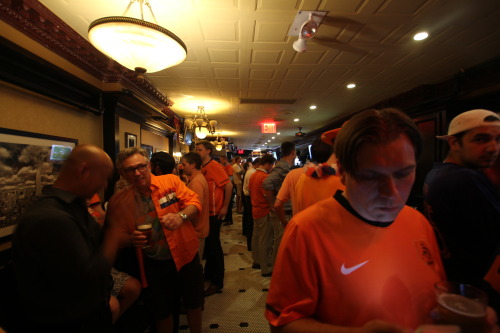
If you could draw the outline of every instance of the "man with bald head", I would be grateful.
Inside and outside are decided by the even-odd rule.
[[[96,146],[84,144],[75,147],[66,161],[54,185],[45,187],[39,200],[33,204],[21,218],[14,236],[13,249],[13,261],[22,309],[25,321],[22,331],[79,332],[109,332],[111,328],[111,316],[108,303],[112,283],[109,264],[100,251],[101,237],[100,227],[87,210],[86,201],[105,187],[113,172],[113,163],[109,156],[101,149]]]

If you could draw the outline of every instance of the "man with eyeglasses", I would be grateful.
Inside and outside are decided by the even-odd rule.
[[[131,186],[115,194],[110,200],[107,212],[104,250],[108,258],[113,262],[119,248],[135,245],[140,269],[141,280],[144,291],[145,301],[149,310],[156,321],[157,332],[173,332],[173,312],[177,293],[180,289],[187,312],[191,332],[201,332],[201,311],[203,300],[203,285],[202,268],[198,254],[199,242],[191,221],[202,209],[197,195],[192,191],[176,176],[171,174],[156,176],[151,173],[151,167],[145,150],[133,147],[125,149],[118,154],[116,164],[120,173]],[[137,225],[152,224],[151,237],[137,230]]]

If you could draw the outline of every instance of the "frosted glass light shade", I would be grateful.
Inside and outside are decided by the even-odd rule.
[[[125,67],[133,70],[146,71],[150,73],[159,71],[169,67],[175,66],[184,61],[187,55],[187,50],[185,45],[180,38],[168,30],[158,25],[145,21],[128,17],[116,16],[118,17],[107,17],[96,20],[91,23],[89,27],[89,40],[98,50],[115,60]]]
[[[205,139],[209,132],[207,128],[205,127],[196,127],[195,132],[196,137],[200,139]]]

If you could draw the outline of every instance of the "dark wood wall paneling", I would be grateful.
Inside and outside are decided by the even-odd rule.
[[[438,139],[434,136],[446,133],[450,121],[457,115],[468,110],[481,108],[500,113],[500,58],[494,58],[489,61],[469,69],[462,69],[453,77],[443,82],[432,85],[424,85],[371,106],[375,108],[394,107],[401,109],[413,119],[422,133],[424,144],[424,150],[418,162],[416,178],[408,203],[410,205],[422,209],[422,189],[425,176],[432,167],[434,163],[442,161],[446,157],[448,147],[445,141]],[[340,127],[350,116],[339,119],[327,125],[308,134],[302,139],[295,141],[298,149],[304,150],[323,132]],[[363,110],[353,110],[354,114]]]
[[[117,83],[123,87],[124,95],[132,97],[142,102],[138,112],[144,111],[144,119],[153,114],[154,118],[144,121],[144,129],[159,132],[171,132],[174,127],[174,119],[181,120],[169,107],[171,103],[166,96],[162,93],[147,79],[138,79],[136,73],[122,66],[114,60],[110,59],[96,49],[84,38],[37,0],[0,0],[0,18],[11,26],[104,83]],[[114,100],[118,96],[101,96],[100,91],[86,86],[82,81],[75,77],[63,72],[55,66],[3,39],[0,43],[9,50],[5,64],[14,65],[10,70],[2,65],[3,79],[7,81],[86,110],[100,114],[106,109],[109,113],[113,104],[119,108],[119,102]],[[104,131],[105,147],[112,149],[115,141]],[[16,61],[17,54],[31,60],[26,66],[23,62]],[[75,97],[71,88],[77,89]],[[114,155],[114,150],[109,150],[110,156]],[[55,78],[51,79],[52,75],[59,74]],[[83,97],[88,92],[87,100]],[[67,84],[63,84],[65,80],[69,80]],[[108,97],[112,101],[105,101]],[[65,100],[66,95],[70,97]]]

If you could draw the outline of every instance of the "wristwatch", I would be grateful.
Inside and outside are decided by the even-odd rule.
[[[188,216],[186,214],[182,213],[178,213],[182,219],[184,221],[188,220]]]

